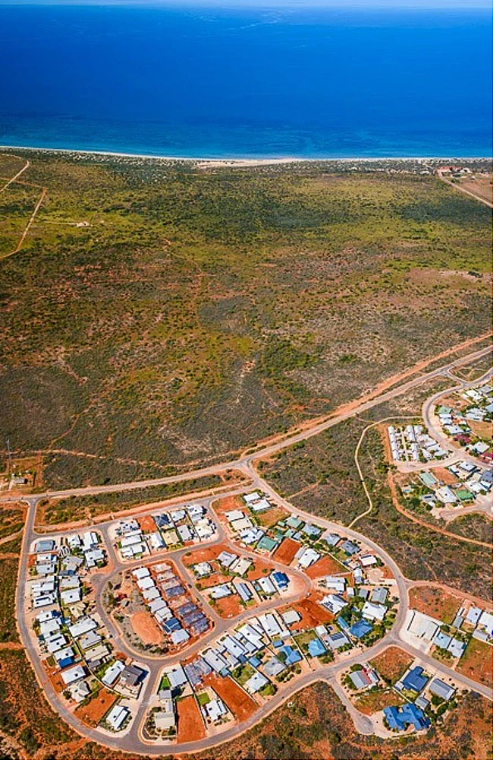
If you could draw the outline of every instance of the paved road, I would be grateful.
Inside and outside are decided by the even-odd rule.
[[[346,412],[336,412],[321,421],[284,438],[277,442],[234,460],[171,476],[117,484],[73,488],[62,490],[51,490],[42,493],[17,496],[1,496],[0,502],[19,501],[19,499],[62,497],[105,493],[126,490],[139,489],[151,486],[167,484],[194,479],[208,475],[214,475],[230,469],[239,470],[249,473],[249,465],[259,459],[265,458],[294,444],[310,438],[342,422],[385,402],[400,396],[432,379],[440,377],[455,367],[470,363],[491,353],[493,348],[489,346],[449,362],[442,366],[401,384],[385,392],[366,400],[360,400],[358,404],[353,404]]]
[[[456,446],[452,440],[444,434],[434,410],[439,400],[453,393],[457,393],[482,385],[493,378],[493,370],[490,369],[477,379],[473,381],[465,381],[458,379],[455,385],[449,388],[439,392],[426,399],[422,406],[422,416],[431,436],[437,440],[444,448],[459,454],[461,459],[468,461],[478,467],[486,468],[485,462],[467,452],[461,446]]]
[[[300,510],[285,500],[257,473],[256,466],[260,459],[294,443],[310,437],[338,423],[387,400],[394,398],[419,385],[448,371],[458,364],[466,364],[491,352],[488,347],[412,380],[373,399],[362,401],[346,412],[336,415],[270,446],[231,462],[172,477],[104,487],[92,487],[22,497],[29,505],[20,560],[16,602],[19,631],[40,683],[52,707],[80,734],[105,745],[135,754],[163,755],[174,749],[176,753],[201,751],[237,736],[273,711],[300,689],[321,679],[331,684],[346,704],[346,696],[341,696],[335,677],[354,663],[372,658],[392,644],[404,648],[434,669],[492,700],[492,690],[456,673],[403,641],[400,635],[408,609],[408,588],[413,583],[406,579],[398,566],[388,553],[371,540],[356,531]],[[357,652],[339,663],[319,668],[280,688],[279,692],[246,721],[214,737],[208,737],[201,741],[176,745],[147,743],[142,735],[142,725],[155,689],[160,671],[174,659],[170,657],[161,660],[145,657],[128,648],[132,656],[149,666],[151,673],[145,686],[140,707],[131,725],[130,731],[123,737],[115,737],[100,729],[92,729],[81,723],[60,702],[42,667],[26,621],[25,612],[25,581],[27,577],[29,549],[31,543],[38,535],[34,528],[37,501],[44,496],[98,493],[165,483],[217,472],[227,468],[239,468],[252,477],[254,487],[262,489],[279,505],[310,522],[361,542],[379,555],[391,570],[397,585],[400,601],[393,628],[384,638],[361,654]],[[101,592],[109,577],[118,571],[134,566],[116,561],[113,571],[96,577],[96,605],[105,622],[112,627],[112,637],[118,637],[121,649],[125,645],[119,631],[111,623],[102,606]],[[207,640],[220,636],[222,632],[240,620],[277,606],[277,602],[270,601],[227,622],[210,611],[216,623]],[[368,721],[348,702],[347,708],[360,731],[371,732]],[[174,559],[184,579],[189,580],[188,573],[180,561],[186,549],[164,554]],[[108,552],[113,552],[107,532],[109,524],[117,520],[117,516],[97,527],[105,534]],[[213,512],[219,534],[210,544],[218,543],[222,537],[222,527]],[[305,575],[284,567],[288,574],[307,579]],[[305,589],[297,595],[303,597],[312,581],[307,580]],[[228,493],[237,493],[243,490],[229,487]],[[211,510],[209,500],[196,500],[202,502]],[[231,540],[225,539],[225,543],[232,545]],[[190,590],[198,594],[193,586]],[[200,641],[194,648],[199,649]],[[273,566],[281,566],[273,561]]]

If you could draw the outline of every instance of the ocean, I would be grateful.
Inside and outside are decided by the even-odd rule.
[[[189,157],[327,157],[492,156],[492,16],[489,10],[272,10],[111,6],[0,6],[1,73],[0,82],[0,144]]]

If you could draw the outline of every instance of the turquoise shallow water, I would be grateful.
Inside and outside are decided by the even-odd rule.
[[[492,156],[492,20],[489,11],[333,11],[237,10],[112,7],[0,7],[2,74],[0,85],[0,144],[96,150],[193,157],[274,157]]]

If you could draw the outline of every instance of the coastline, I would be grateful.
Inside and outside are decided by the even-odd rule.
[[[157,154],[146,154],[112,151],[98,150],[9,145],[0,145],[0,152],[25,151],[40,153],[59,153],[63,154],[106,157],[160,161],[165,161],[173,163],[192,163],[200,166],[221,167],[247,167],[269,165],[281,165],[301,163],[318,163],[335,162],[344,163],[356,161],[362,163],[393,162],[416,162],[421,163],[430,162],[484,162],[493,161],[493,156],[399,156],[385,156],[363,157],[352,156],[342,157],[301,157],[295,156],[285,157],[258,157],[254,158],[246,157],[198,157],[176,156]]]

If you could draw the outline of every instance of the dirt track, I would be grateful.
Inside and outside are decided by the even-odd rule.
[[[459,535],[436,526],[428,523],[422,519],[414,515],[402,507],[399,501],[393,475],[388,471],[388,483],[390,488],[393,504],[396,510],[410,520],[424,527],[448,537],[464,542],[492,549],[493,545],[489,543]]]

